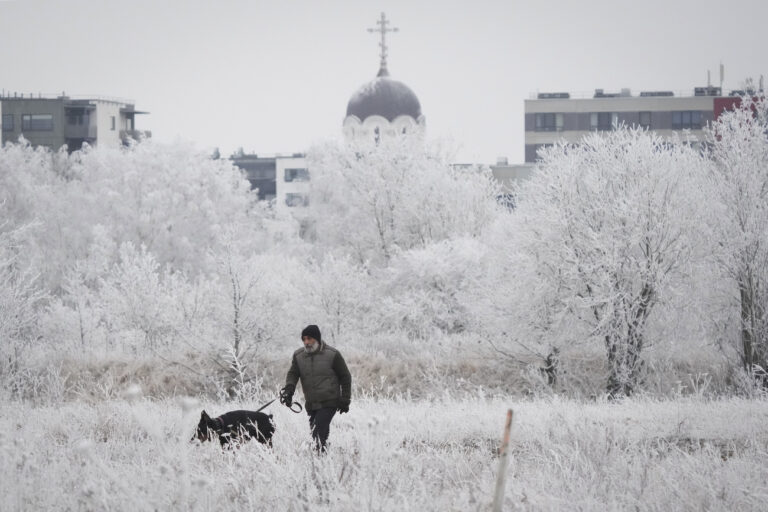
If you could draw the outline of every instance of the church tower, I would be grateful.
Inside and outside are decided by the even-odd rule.
[[[421,105],[416,95],[407,85],[390,77],[387,67],[387,55],[386,36],[387,32],[397,32],[398,28],[387,28],[388,22],[383,12],[375,28],[369,28],[368,32],[379,32],[381,36],[380,68],[375,79],[363,85],[353,94],[348,103],[346,114],[343,124],[343,131],[346,141],[363,143],[368,142],[377,144],[383,140],[405,135],[414,135],[423,136],[426,126],[425,118],[421,111]]]

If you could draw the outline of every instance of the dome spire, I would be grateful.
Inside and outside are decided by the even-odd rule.
[[[383,11],[380,18],[377,22],[378,28],[367,28],[368,33],[379,32],[381,35],[381,41],[379,45],[381,49],[380,58],[380,69],[377,75],[378,77],[389,76],[389,73],[387,67],[387,57],[386,34],[388,32],[398,32],[399,29],[395,27],[387,28],[387,26],[390,22],[386,17]]]

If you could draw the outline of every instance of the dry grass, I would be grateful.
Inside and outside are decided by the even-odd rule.
[[[264,351],[256,358],[246,361],[246,377],[250,379],[244,388],[222,364],[221,358],[215,354],[186,353],[103,356],[99,358],[86,354],[41,352],[26,359],[23,371],[13,375],[4,375],[0,399],[20,398],[40,404],[79,400],[95,403],[117,397],[128,384],[140,384],[146,396],[157,399],[187,396],[216,399],[249,397],[259,393],[274,393],[282,386],[289,364],[292,347]],[[385,397],[404,395],[419,399],[439,397],[447,390],[455,397],[482,394],[529,398],[558,395],[581,399],[593,399],[603,395],[608,372],[602,352],[563,356],[557,383],[549,387],[541,370],[543,362],[530,357],[505,358],[483,346],[466,347],[449,344],[448,348],[429,347],[419,351],[412,346],[397,353],[398,344],[381,350],[364,350],[356,346],[345,348],[343,352],[354,377],[354,391],[362,396]],[[671,398],[688,395],[712,397],[743,394],[730,368],[724,361],[711,358],[676,360],[650,358],[639,392],[650,396]]]
[[[254,443],[232,452],[223,452],[217,444],[197,445],[188,442],[202,406],[215,415],[238,407],[254,408],[264,397],[241,403],[197,403],[191,399],[147,400],[108,400],[92,404],[73,402],[56,407],[9,403],[0,406],[0,487],[4,510],[488,510],[498,461],[496,453],[507,407],[514,408],[513,447],[506,492],[505,510],[762,510],[767,497],[765,468],[768,452],[768,402],[761,400],[710,400],[683,398],[671,401],[637,400],[611,404],[552,399],[521,401],[479,394],[472,399],[457,399],[446,393],[429,401],[366,398],[353,401],[351,412],[333,419],[330,453],[318,458],[310,448],[306,417],[271,405],[278,428],[272,451]]]

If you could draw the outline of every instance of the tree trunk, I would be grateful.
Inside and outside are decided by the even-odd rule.
[[[552,387],[556,386],[559,370],[559,351],[557,348],[553,348],[544,361],[545,366],[541,368],[542,373],[547,376],[547,383]]]
[[[762,389],[768,389],[768,340],[766,336],[765,321],[765,310],[759,299],[758,287],[752,277],[751,272],[747,271],[739,280],[740,293],[742,364],[744,369]]]
[[[747,372],[751,373],[754,362],[753,316],[752,311],[752,298],[747,287],[750,285],[747,283],[740,283],[741,330],[742,360],[743,367]]]
[[[606,335],[605,339],[609,368],[609,374],[606,390],[610,399],[629,397],[637,387],[640,375],[640,370],[642,366],[641,352],[644,344],[643,328],[650,312],[650,304],[643,304],[638,310],[633,321],[627,328],[626,334],[620,334]]]

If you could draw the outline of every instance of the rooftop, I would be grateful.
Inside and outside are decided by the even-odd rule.
[[[729,96],[742,96],[746,94],[752,95],[764,93],[762,88],[756,91],[751,89],[745,90],[740,90],[734,89],[723,93],[720,87],[710,86],[704,86],[702,87],[694,87],[693,89],[673,91],[674,90],[661,90],[643,91],[633,95],[629,88],[623,88],[618,91],[607,91],[603,89],[596,89],[592,92],[580,91],[572,93],[570,92],[537,92],[531,93],[529,99],[534,100],[544,99],[548,100],[555,99],[580,99],[603,98],[659,97],[693,97],[712,96],[716,97]]]
[[[100,95],[68,95],[64,92],[60,93],[22,93],[3,90],[0,93],[0,101],[27,100],[45,100],[83,102],[83,101],[106,102],[130,105],[134,105],[135,101],[130,99]]]

